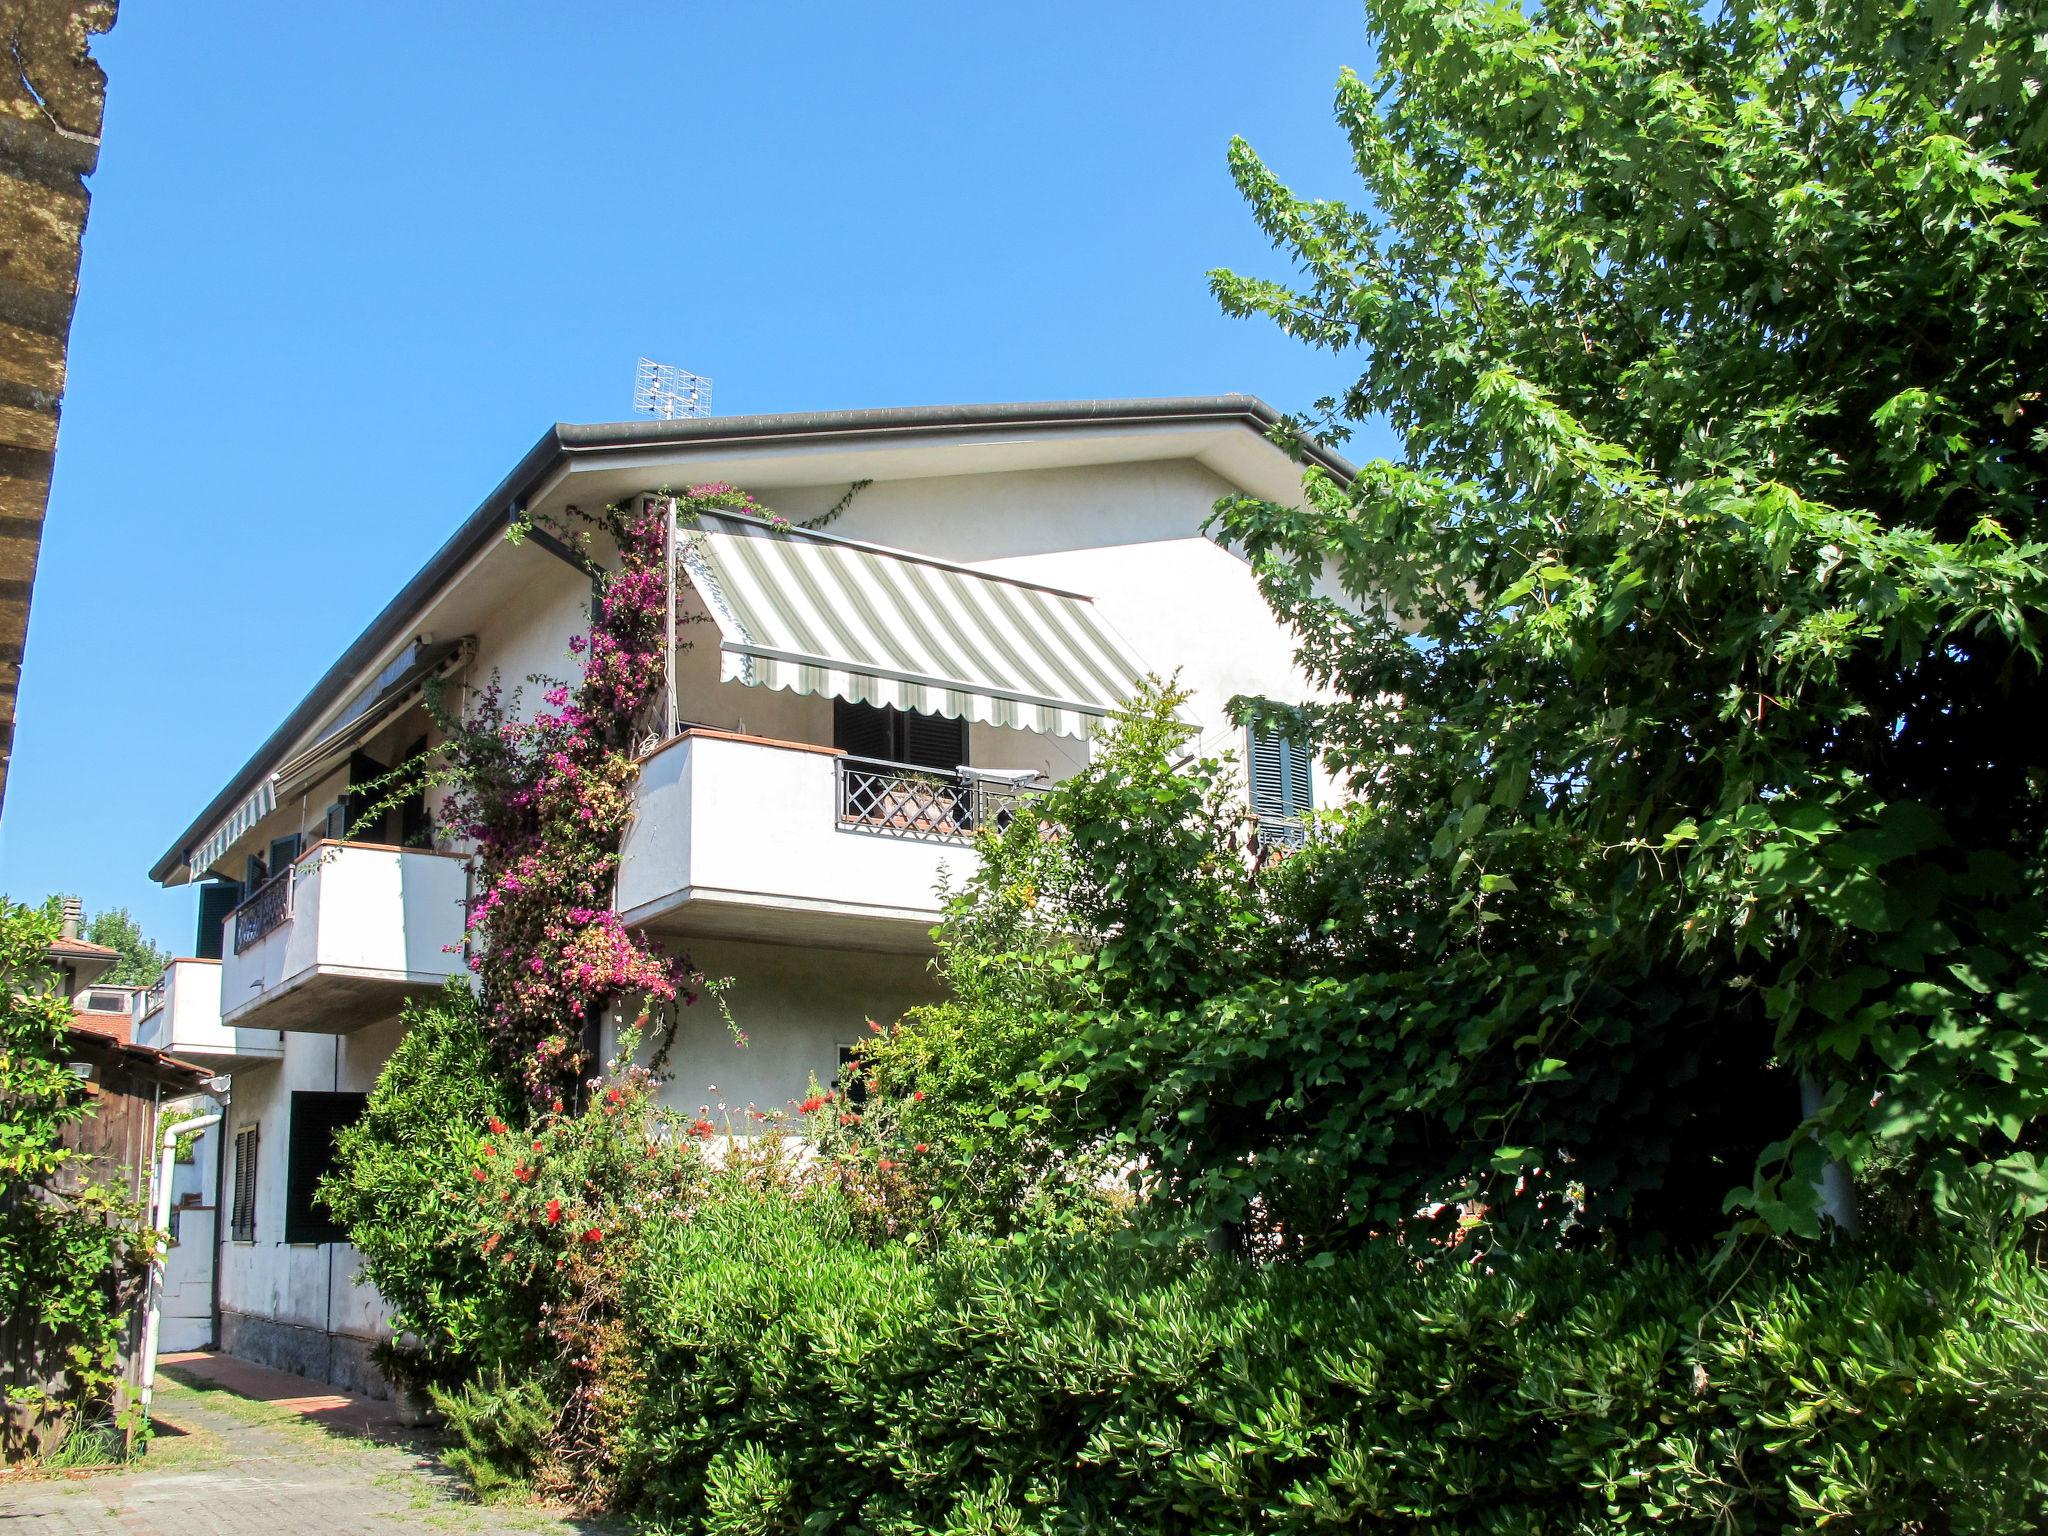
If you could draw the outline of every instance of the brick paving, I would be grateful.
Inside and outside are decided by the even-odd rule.
[[[388,1404],[355,1398],[307,1380],[212,1356],[169,1357],[156,1388],[157,1433],[144,1460],[122,1471],[0,1479],[0,1536],[363,1536],[387,1536],[414,1528],[450,1533],[610,1533],[616,1526],[533,1506],[480,1507],[465,1498],[458,1483],[435,1459],[433,1435],[400,1427]]]

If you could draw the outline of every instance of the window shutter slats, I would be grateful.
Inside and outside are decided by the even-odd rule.
[[[901,761],[917,766],[952,770],[966,763],[966,722],[956,718],[912,712],[902,713],[903,742]]]
[[[250,1127],[239,1132],[235,1138],[234,1188],[231,1224],[231,1239],[240,1242],[253,1242],[255,1237],[257,1166],[260,1127]]]
[[[1260,820],[1259,838],[1262,842],[1298,845],[1304,836],[1298,821],[1312,809],[1312,769],[1310,753],[1306,745],[1273,733],[1249,731],[1247,759],[1251,808]]]

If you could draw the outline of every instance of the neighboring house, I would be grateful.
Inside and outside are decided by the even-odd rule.
[[[74,1154],[44,1189],[30,1193],[29,1198],[64,1200],[89,1183],[115,1186],[140,1208],[147,1207],[155,1162],[160,1110],[165,1103],[194,1093],[206,1084],[206,1069],[130,1041],[127,1014],[121,1011],[136,994],[136,989],[104,986],[96,980],[120,960],[118,951],[79,939],[80,916],[75,899],[64,902],[61,936],[49,945],[49,969],[36,988],[71,999],[74,1020],[65,1037],[65,1061],[80,1080],[91,1112],[63,1127],[59,1142]],[[48,1341],[0,1317],[0,1388],[54,1380],[57,1371],[47,1362]],[[120,1346],[120,1373],[131,1394],[139,1387],[142,1366],[138,1354],[146,1295],[139,1274],[119,1277],[121,1299],[130,1309],[130,1320]],[[0,1404],[0,1412],[27,1412]]]
[[[234,1074],[222,1195],[232,1210],[219,1279],[223,1348],[246,1357],[378,1391],[369,1349],[388,1331],[379,1297],[351,1283],[356,1258],[311,1198],[337,1126],[353,1117],[397,1041],[402,1003],[463,974],[463,911],[472,885],[463,849],[440,835],[437,789],[358,829],[371,784],[436,740],[420,696],[430,675],[466,689],[576,671],[567,642],[587,628],[592,580],[571,550],[547,535],[505,538],[522,516],[631,501],[657,488],[730,481],[808,530],[709,517],[677,532],[679,636],[671,700],[650,727],[615,899],[622,914],[720,978],[744,1046],[710,1007],[687,1014],[664,1096],[674,1107],[743,1119],[830,1081],[866,1024],[930,998],[939,886],[972,870],[971,829],[1086,763],[1089,731],[1148,672],[1180,675],[1203,749],[1251,753],[1253,799],[1277,836],[1323,790],[1302,755],[1248,742],[1226,713],[1232,695],[1306,696],[1289,638],[1259,596],[1248,563],[1201,532],[1219,497],[1297,498],[1301,468],[1267,438],[1275,413],[1247,396],[933,408],[560,426],[548,433],[346,652],[155,864],[153,879],[198,887],[200,927],[193,957],[172,962],[136,1037]]]

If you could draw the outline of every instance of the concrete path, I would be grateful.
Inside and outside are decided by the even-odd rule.
[[[535,1533],[610,1532],[615,1526],[534,1507],[480,1507],[466,1500],[457,1481],[435,1461],[432,1437],[399,1427],[388,1404],[348,1396],[308,1380],[212,1356],[186,1356],[160,1373],[156,1394],[157,1434],[140,1464],[117,1472],[0,1479],[0,1536],[211,1536],[388,1536],[414,1528],[451,1533]]]

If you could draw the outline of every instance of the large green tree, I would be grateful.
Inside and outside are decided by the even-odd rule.
[[[1822,1161],[1901,1178],[1938,1208],[1975,1183],[2037,1211],[2048,1198],[2048,940],[2044,901],[2043,489],[2048,477],[2048,245],[2040,175],[2048,144],[2041,5],[1574,1],[1528,7],[1454,0],[1376,0],[1368,9],[1377,75],[1341,78],[1336,103],[1366,194],[1355,205],[1298,198],[1241,142],[1230,153],[1237,184],[1298,279],[1213,274],[1222,306],[1362,362],[1357,383],[1297,429],[1328,434],[1373,418],[1392,425],[1400,450],[1346,482],[1312,471],[1300,509],[1240,499],[1219,509],[1220,533],[1246,549],[1328,700],[1266,714],[1313,736],[1370,803],[1298,879],[1328,963],[1353,978],[1352,1012],[1313,1019],[1296,1049],[1325,1067],[1292,1101],[1321,1111],[1326,1156],[1350,1155],[1333,1117],[1409,1128],[1384,1186],[1568,1192],[1614,1222],[1661,1225],[1722,1203],[1777,1230],[1817,1231]],[[1269,1046],[1236,1062],[1245,1083],[1274,1077]]]

